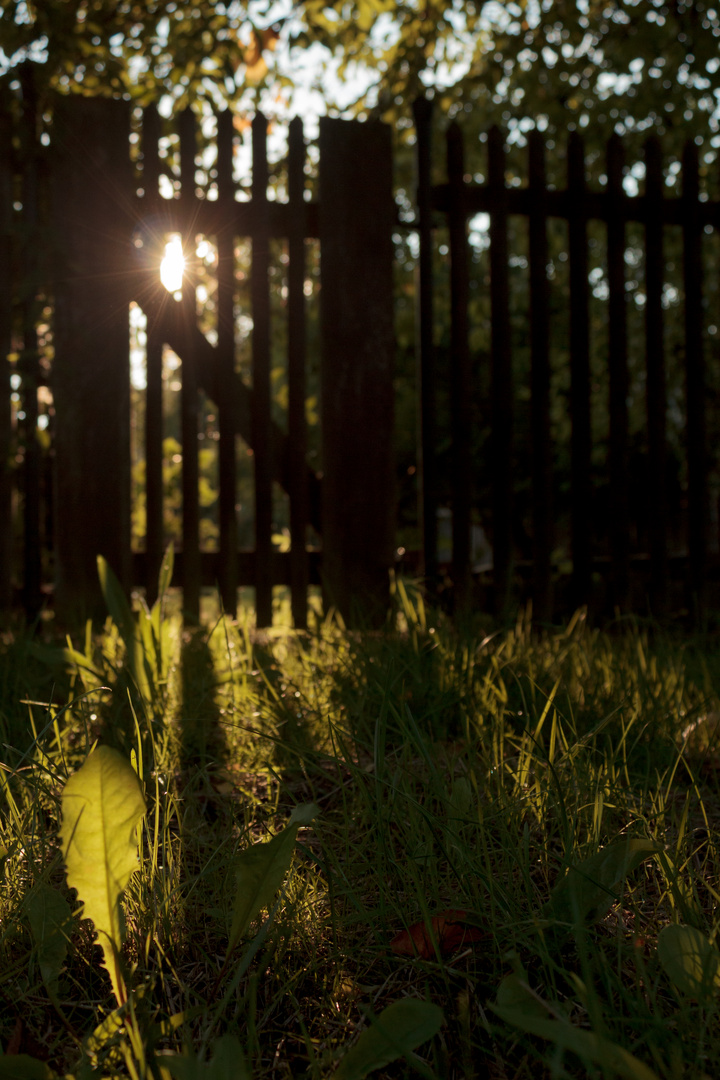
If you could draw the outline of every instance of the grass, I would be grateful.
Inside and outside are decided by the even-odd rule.
[[[353,634],[317,616],[310,633],[255,632],[248,614],[236,622],[215,614],[199,630],[183,630],[178,616],[165,616],[170,670],[143,698],[126,675],[122,640],[113,623],[75,649],[93,659],[94,673],[40,646],[30,634],[6,632],[0,658],[0,843],[5,852],[0,889],[0,1046],[40,1059],[59,1075],[166,1077],[167,1051],[208,1057],[222,1035],[236,1037],[253,1078],[330,1077],[345,1051],[389,1004],[412,997],[440,1005],[445,1021],[438,1034],[373,1073],[380,1077],[714,1077],[720,1075],[720,1036],[714,943],[718,928],[718,743],[720,654],[713,642],[685,642],[632,622],[607,634],[587,626],[580,612],[565,628],[535,632],[525,618],[501,632],[468,625],[461,633],[441,615],[426,612],[420,594],[400,586],[394,616],[382,634]],[[82,765],[96,737],[132,758],[143,780],[148,811],[140,835],[140,863],[124,895],[125,961],[133,1019],[120,1021],[89,921],[75,918],[56,992],[49,996],[27,911],[44,883],[78,906],[66,883],[58,838],[61,790],[69,774]],[[291,870],[277,899],[225,962],[239,854],[284,827],[294,807],[311,802],[320,809],[311,826],[300,828]],[[583,911],[583,860],[627,838],[655,842],[656,849],[609,887],[602,912]],[[704,986],[681,978],[656,949],[662,929],[675,923],[701,930],[712,968]],[[461,909],[482,938],[444,952],[433,914]],[[389,944],[396,934],[423,920],[427,924],[428,956],[397,956]],[[577,865],[581,887],[563,918],[554,890]],[[0,1056],[0,1077],[18,1074]]]

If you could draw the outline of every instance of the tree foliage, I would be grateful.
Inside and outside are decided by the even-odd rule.
[[[251,86],[293,90],[294,70],[311,55],[328,105],[347,104],[348,92],[341,84],[363,72],[353,109],[399,119],[419,91],[434,93],[447,113],[471,109],[488,123],[500,120],[510,126],[537,122],[552,129],[574,125],[604,136],[614,129],[646,131],[651,128],[672,138],[719,130],[713,115],[720,92],[720,9],[687,0],[516,0],[503,4],[473,0],[298,0],[231,0],[225,3],[158,0],[138,4],[129,0],[0,0],[0,41],[8,67],[33,57],[46,83],[71,92],[129,94],[143,102],[170,92],[179,106],[199,97],[231,102]]]

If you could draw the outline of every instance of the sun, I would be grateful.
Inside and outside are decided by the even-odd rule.
[[[182,246],[182,241],[179,234],[175,234],[167,241],[163,258],[160,265],[160,277],[163,285],[172,294],[178,293],[182,288],[183,277],[186,264]]]

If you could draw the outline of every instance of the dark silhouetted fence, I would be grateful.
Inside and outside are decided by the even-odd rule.
[[[393,231],[404,227],[418,233],[417,367],[420,570],[434,587],[447,575],[457,608],[487,602],[499,615],[528,594],[540,621],[580,604],[666,613],[676,600],[667,591],[673,568],[683,566],[687,610],[703,618],[718,557],[709,555],[709,532],[704,235],[720,227],[720,203],[701,194],[697,148],[689,143],[681,164],[682,195],[668,195],[658,140],[647,140],[643,194],[625,193],[623,140],[608,142],[602,191],[588,186],[582,138],[569,134],[564,188],[547,183],[545,145],[539,132],[528,135],[526,182],[509,184],[503,134],[488,132],[486,181],[472,182],[461,131],[454,123],[447,131],[447,181],[432,183],[432,107],[425,99],[415,103],[418,178],[416,221],[400,223],[392,196],[391,135],[384,124],[321,120],[318,200],[305,198],[306,151],[301,121],[290,124],[285,202],[268,198],[267,120],[259,114],[252,123],[252,185],[250,201],[237,201],[233,169],[233,122],[229,112],[218,116],[215,200],[196,190],[197,131],[191,111],[179,117],[179,179],[174,200],[159,197],[161,117],[146,108],[139,133],[141,176],[129,159],[130,105],[121,101],[57,98],[50,128],[43,131],[29,71],[18,97],[0,102],[0,353],[5,369],[0,390],[0,605],[7,608],[19,595],[32,615],[54,588],[57,606],[69,616],[97,610],[96,554],[104,554],[126,588],[143,585],[151,600],[164,546],[162,351],[166,344],[181,358],[182,542],[176,565],[188,617],[197,619],[201,586],[218,583],[225,610],[235,612],[238,585],[254,585],[259,626],[271,622],[273,584],[290,585],[295,625],[306,625],[308,583],[323,581],[327,598],[351,619],[356,603],[382,617],[394,555],[395,483],[393,459]],[[667,482],[668,404],[664,249],[668,225],[681,229],[686,500],[683,543],[671,549]],[[563,318],[567,321],[571,590],[560,598],[557,443],[553,434],[553,282],[549,274],[551,220],[566,221],[568,285]],[[640,527],[631,495],[630,372],[626,256],[629,225],[641,225],[645,264],[644,361],[646,495],[652,511]],[[131,551],[128,306],[135,300],[147,318],[147,384],[145,401],[146,529],[144,551]],[[596,220],[605,226],[606,334],[603,374],[609,420],[603,482],[608,521],[602,544],[597,535],[589,230]],[[212,345],[199,329],[191,270],[178,303],[159,287],[158,270],[165,236],[178,232],[189,250],[200,233],[217,244],[217,341]],[[308,466],[306,420],[306,238],[320,240],[322,475]],[[200,550],[198,392],[209,396],[218,411],[219,551]],[[270,244],[280,237],[287,243],[287,408],[282,426],[272,412]],[[529,354],[529,425],[518,432],[517,311],[510,269],[519,219],[526,223],[526,308],[520,344]],[[237,373],[235,245],[240,236],[251,239],[252,385]],[[449,431],[443,431],[438,404],[443,373],[435,317],[439,228],[446,229],[449,264]],[[239,434],[253,452],[255,541],[253,550],[238,549],[236,440]],[[289,494],[291,546],[286,554],[273,550],[273,483]],[[480,212],[489,215],[488,248],[481,277],[470,257],[467,222]],[[473,535],[479,510],[492,545],[492,572],[473,567]],[[444,567],[438,545],[438,512],[448,502],[452,513],[452,557]],[[522,550],[514,501],[528,487],[530,550]],[[477,351],[477,294],[489,297],[487,348]],[[477,454],[478,414],[486,431],[481,470],[490,490],[481,495]],[[307,550],[308,525],[322,537],[322,553]],[[489,369],[487,396],[478,401],[479,366]],[[447,435],[453,447],[445,459],[438,449]]]

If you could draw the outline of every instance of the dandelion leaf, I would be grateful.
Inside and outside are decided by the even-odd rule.
[[[269,841],[254,844],[239,855],[235,863],[236,883],[232,922],[228,950],[228,955],[243,937],[252,921],[262,909],[268,907],[279,890],[290,867],[299,826],[310,824],[319,811],[316,806],[309,804],[296,807],[291,816],[288,826]]]
[[[202,1062],[194,1055],[162,1055],[159,1059],[163,1072],[167,1071],[176,1080],[250,1080],[250,1076],[240,1044],[234,1036],[224,1035],[215,1042],[213,1056],[209,1062]]]
[[[362,1032],[357,1042],[346,1053],[333,1076],[333,1080],[359,1080],[399,1058],[404,1057],[438,1033],[444,1021],[443,1011],[437,1006],[417,999],[406,998],[390,1005],[372,1021],[372,1026]]]
[[[55,889],[43,882],[33,892],[27,902],[27,913],[31,931],[36,947],[41,975],[51,997],[57,996],[59,975],[66,957],[68,940],[72,924],[72,912],[65,898]]]
[[[570,1021],[562,1017],[559,1009],[546,1005],[517,975],[509,975],[502,982],[497,993],[497,1003],[489,1006],[504,1022],[529,1034],[551,1042],[561,1050],[571,1052],[585,1062],[590,1062],[626,1080],[658,1080],[656,1073],[633,1055],[612,1041],[593,1032],[575,1027]]]
[[[704,934],[692,927],[673,924],[663,928],[659,935],[657,948],[659,960],[672,984],[685,995],[700,1000],[708,999],[720,982],[720,953]]]
[[[547,916],[563,922],[574,923],[594,922],[602,919],[618,898],[618,890],[628,875],[634,871],[643,861],[662,850],[661,846],[653,842],[641,839],[624,839],[605,847],[589,858],[570,867],[568,873],[553,889],[546,910]]]
[[[139,781],[131,766],[119,752],[102,745],[91,753],[81,768],[69,778],[63,791],[61,838],[69,885],[75,889],[84,906],[83,916],[91,919],[96,929],[118,1003],[122,1004],[127,996],[118,964],[118,955],[122,940],[120,898],[137,866],[136,829],[146,810]]]

